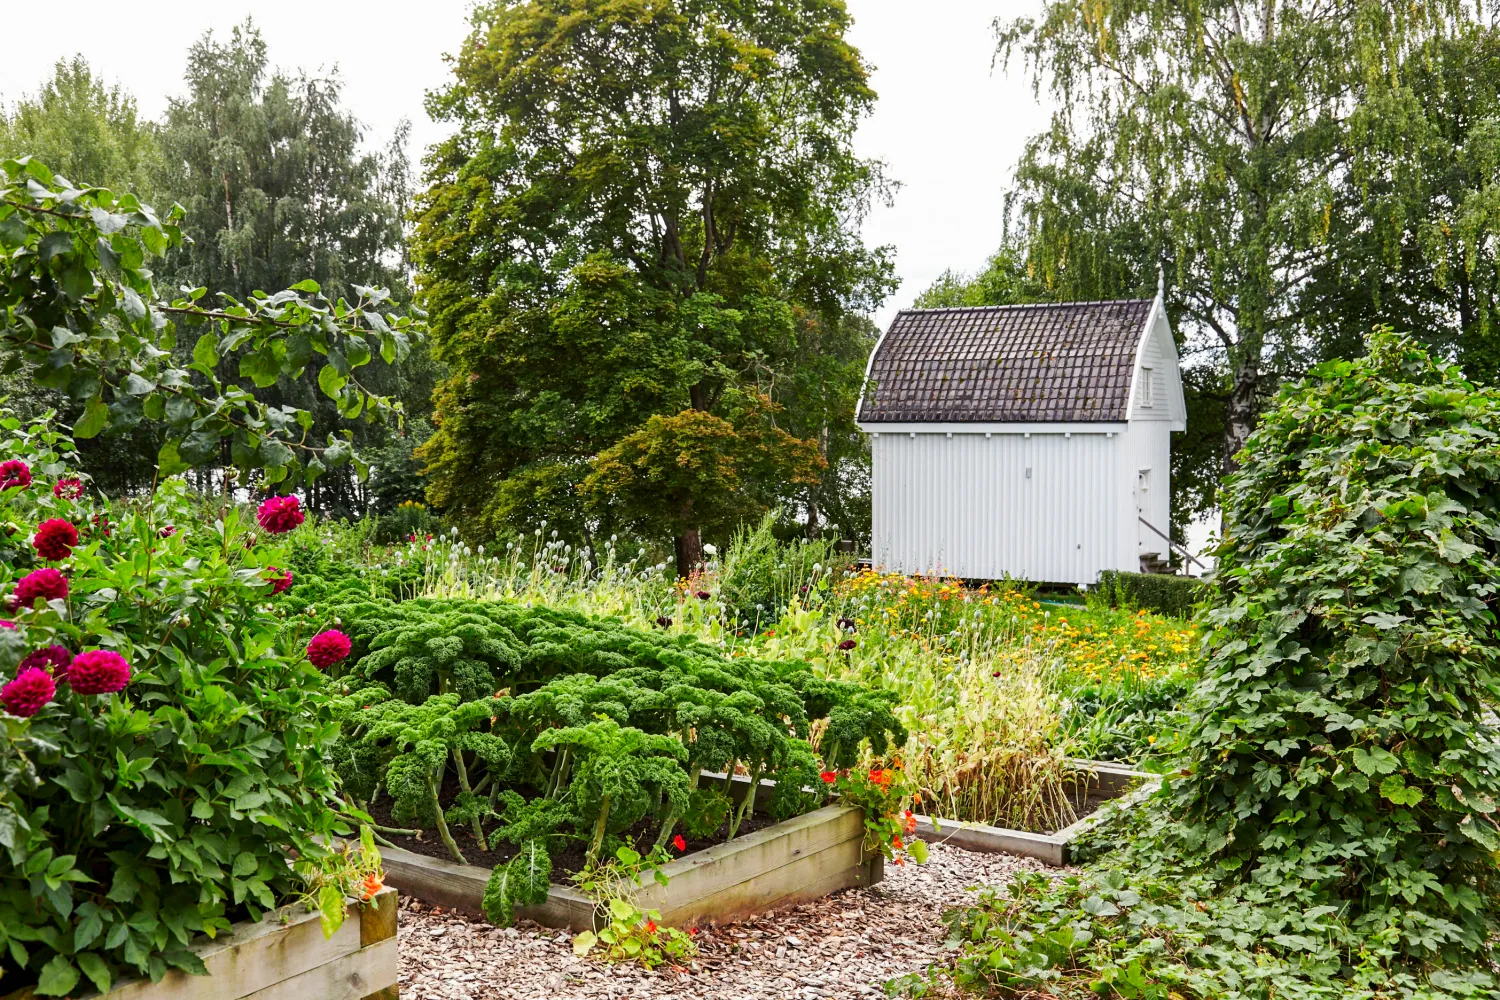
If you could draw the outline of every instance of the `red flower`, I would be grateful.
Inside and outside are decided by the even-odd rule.
[[[274,566],[267,566],[266,572],[279,575],[267,578],[272,584],[272,595],[280,594],[292,586],[293,574],[291,570],[283,571]]]
[[[55,680],[43,669],[32,668],[19,671],[16,677],[0,688],[0,702],[8,713],[24,718],[33,716],[54,697],[56,690]]]
[[[878,768],[873,768],[869,774],[870,780],[884,790],[888,788],[892,780],[892,775],[889,771]]]
[[[66,675],[67,669],[73,658],[71,653],[65,648],[54,644],[32,652],[22,659],[18,667],[18,674],[28,669],[41,669],[60,679]]]
[[[104,537],[110,537],[111,533],[110,523],[106,515],[98,514],[91,519],[91,523],[94,529],[99,530]]]
[[[682,836],[679,834],[674,837],[672,843],[675,849],[681,852],[685,851],[687,846],[686,842]]]
[[[656,620],[656,624],[663,629],[669,628],[672,624],[672,619],[667,616],[659,616]]]
[[[65,499],[76,499],[82,496],[84,489],[81,479],[74,477],[66,477],[59,480],[54,486],[53,492],[55,496]]]
[[[261,504],[257,513],[257,520],[261,527],[272,534],[282,534],[292,530],[304,522],[305,516],[300,510],[300,500],[295,496],[272,496]]]
[[[324,669],[348,656],[351,651],[351,642],[345,634],[337,630],[328,630],[317,635],[308,644],[307,653],[309,659],[317,668]]]
[[[72,547],[78,544],[79,536],[77,529],[71,522],[60,518],[54,518],[41,522],[33,539],[33,546],[41,557],[48,561],[60,561],[71,555]]]
[[[709,591],[696,591],[696,597],[700,600],[706,601],[706,600],[710,599],[711,595]]]
[[[112,651],[96,649],[84,652],[75,657],[69,666],[67,678],[75,693],[87,695],[116,693],[124,689],[129,683],[132,669],[122,656]]]
[[[907,833],[913,833],[917,826],[917,820],[911,809],[907,809],[904,814],[904,827]]]
[[[647,933],[652,934],[656,933],[658,928],[654,920],[647,918],[644,926]]]
[[[687,932],[690,937],[695,937],[698,932],[698,928],[694,927],[690,927]]]
[[[898,850],[904,849],[904,845],[901,836],[898,834],[893,837],[892,842],[893,847]]]
[[[21,608],[31,608],[38,597],[48,600],[66,599],[70,590],[67,578],[56,569],[48,567],[36,570],[20,579],[15,586],[14,597]]]
[[[852,639],[846,639],[840,642],[837,647],[839,650],[846,651],[853,650],[857,645],[857,641],[851,638]]]
[[[830,770],[828,771],[823,771],[819,774],[823,782],[830,785],[834,784],[836,780],[836,773]]]
[[[170,524],[159,530],[159,537],[164,539],[169,538],[176,534],[177,530],[176,526]]]
[[[32,481],[32,476],[30,468],[24,461],[16,460],[8,460],[0,463],[0,491],[15,487],[28,488]]]

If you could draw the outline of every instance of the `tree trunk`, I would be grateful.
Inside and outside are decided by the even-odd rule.
[[[1226,476],[1236,471],[1239,466],[1236,457],[1245,444],[1253,429],[1256,414],[1255,409],[1260,377],[1259,357],[1248,353],[1235,367],[1233,375],[1233,389],[1226,405],[1222,463],[1223,472]],[[1221,537],[1227,537],[1229,525],[1221,503]]]
[[[680,578],[687,578],[703,561],[702,541],[699,529],[693,528],[686,530],[674,539],[676,571]]]

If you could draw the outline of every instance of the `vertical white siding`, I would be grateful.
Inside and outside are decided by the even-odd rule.
[[[1111,437],[1101,433],[992,434],[882,433],[873,439],[873,558],[878,567],[906,573],[943,573],[966,578],[1015,578],[1041,582],[1092,583],[1103,568],[1138,570],[1138,534],[1133,492],[1135,443],[1122,429]],[[1165,493],[1166,469],[1160,478]]]

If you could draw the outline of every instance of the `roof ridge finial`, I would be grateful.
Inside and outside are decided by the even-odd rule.
[[[1158,268],[1158,275],[1157,298],[1164,298],[1164,270],[1162,265],[1159,261]]]

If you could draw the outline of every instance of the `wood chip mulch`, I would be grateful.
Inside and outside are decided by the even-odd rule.
[[[733,1000],[883,997],[883,984],[891,978],[922,969],[943,953],[946,930],[940,919],[943,911],[973,898],[973,887],[1005,884],[1018,871],[1044,869],[1038,861],[1001,854],[980,854],[936,843],[925,866],[886,867],[885,881],[870,888],[845,890],[830,897],[722,926],[700,927],[696,939],[701,951],[687,972],[606,964],[574,958],[569,934],[528,923],[504,930],[405,899],[399,916],[400,996],[407,1000]]]

